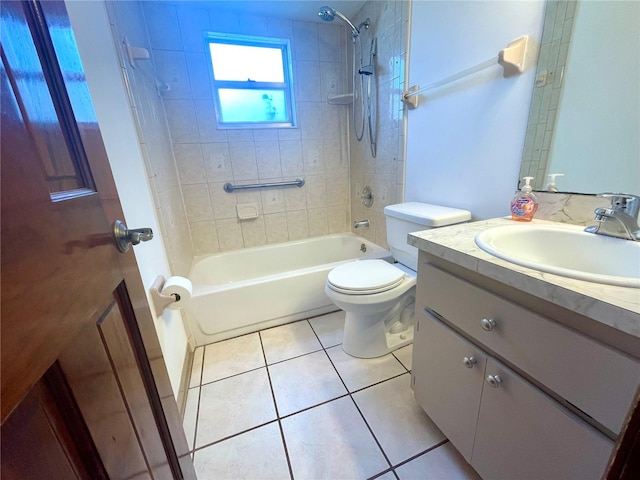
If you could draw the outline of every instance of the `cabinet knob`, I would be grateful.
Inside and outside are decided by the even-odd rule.
[[[486,381],[491,387],[495,388],[499,388],[502,382],[502,378],[498,375],[489,375],[486,377]]]
[[[489,332],[493,330],[495,328],[496,324],[495,320],[483,318],[481,321],[481,325],[482,329]]]
[[[464,366],[470,369],[473,368],[477,361],[473,356],[469,357],[464,356],[463,361]]]

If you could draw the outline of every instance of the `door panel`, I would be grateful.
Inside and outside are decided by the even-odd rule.
[[[483,478],[512,478],[537,480],[547,478],[586,480],[601,479],[614,443],[583,421],[572,415],[557,403],[521,377],[491,357],[486,364],[486,375],[499,375],[503,381],[498,388],[493,388],[486,383],[484,387],[471,463]],[[518,438],[517,447],[513,443]]]
[[[30,0],[22,2],[0,2],[2,15],[0,76],[2,156],[1,197],[2,298],[1,353],[2,470],[3,478],[132,478],[141,479],[196,478],[147,301],[133,253],[119,254],[112,239],[111,224],[123,216],[63,2]],[[33,456],[33,451],[52,453]]]
[[[486,357],[481,351],[423,310],[417,312],[419,325],[415,330],[413,359],[414,393],[417,401],[464,457],[467,461],[471,460],[475,432],[482,391]],[[464,361],[465,357],[472,359],[471,368],[465,366]]]
[[[116,304],[107,318],[98,325],[101,337],[110,359],[131,416],[135,424],[146,458],[155,478],[171,478],[171,471],[163,450],[163,446],[152,411],[149,407],[149,403],[137,358],[132,346],[130,331],[135,328],[135,318],[132,313],[123,283],[116,292]]]
[[[109,347],[102,333],[106,324],[108,329],[123,328],[121,315],[114,301],[101,316],[97,322],[88,322],[82,330],[59,357],[59,362],[100,455],[110,478],[130,478],[148,470],[147,465],[130,414],[129,407],[121,391],[122,385],[112,363]]]
[[[31,390],[25,399],[2,426],[2,478],[7,480],[18,479],[48,480],[57,479],[69,479],[98,480],[108,478],[83,422],[73,421],[81,416],[58,364],[56,362],[47,373]]]

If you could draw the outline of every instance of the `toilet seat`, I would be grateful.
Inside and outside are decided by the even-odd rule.
[[[335,268],[328,274],[327,285],[330,289],[343,294],[350,295],[367,295],[385,292],[394,288],[401,284],[407,275],[402,270],[383,260],[375,259],[361,261],[351,262]]]

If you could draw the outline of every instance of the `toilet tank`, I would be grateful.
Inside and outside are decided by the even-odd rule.
[[[392,205],[383,208],[386,216],[387,242],[395,260],[405,265],[417,272],[418,249],[407,244],[407,235],[410,233],[465,222],[471,219],[471,213],[465,210],[417,202],[409,202],[400,204]]]

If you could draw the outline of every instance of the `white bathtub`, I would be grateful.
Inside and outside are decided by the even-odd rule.
[[[197,346],[336,310],[324,292],[325,283],[329,271],[339,265],[360,258],[384,258],[392,262],[391,252],[352,233],[343,233],[313,238],[198,257],[194,261],[189,277],[194,287],[192,301],[185,309],[191,331]],[[362,244],[366,247],[366,252],[361,251]]]

